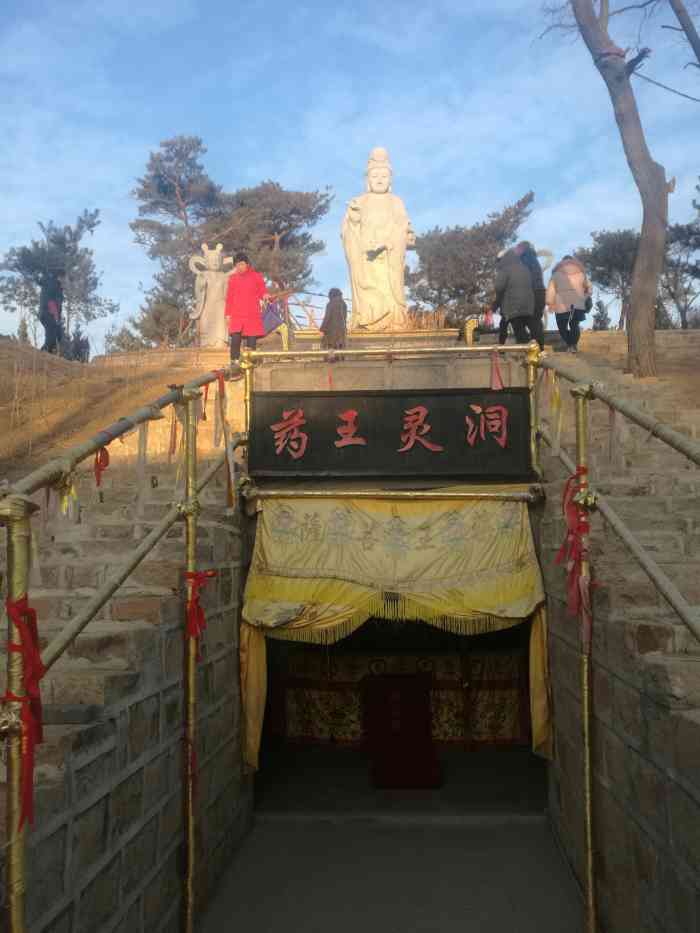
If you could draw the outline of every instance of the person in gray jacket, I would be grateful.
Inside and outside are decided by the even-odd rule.
[[[500,311],[501,316],[511,325],[518,345],[528,343],[532,337],[529,328],[534,311],[535,302],[530,271],[523,263],[515,250],[511,249],[506,252],[498,263],[495,286],[496,297],[491,307],[491,311]]]

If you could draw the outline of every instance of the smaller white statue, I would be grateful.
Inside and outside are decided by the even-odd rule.
[[[195,295],[196,305],[194,310],[190,315],[190,320],[197,321],[198,346],[220,348],[228,346],[229,338],[225,312],[226,292],[230,273],[225,267],[233,265],[233,258],[224,256],[222,243],[210,250],[206,243],[201,246],[203,255],[193,255],[189,261],[189,268],[195,275]]]

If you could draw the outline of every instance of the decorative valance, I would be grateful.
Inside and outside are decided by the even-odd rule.
[[[531,703],[534,749],[547,754],[549,742],[549,712],[543,584],[532,538],[527,505],[520,501],[484,499],[288,499],[266,500],[259,514],[254,554],[245,592],[241,638],[241,665],[246,735],[246,761],[256,767],[266,688],[265,636],[329,645],[349,635],[370,618],[418,620],[460,635],[474,635],[519,625],[535,614],[531,640]]]

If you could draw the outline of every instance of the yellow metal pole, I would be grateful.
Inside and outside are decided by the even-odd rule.
[[[183,629],[185,678],[184,688],[185,726],[185,737],[183,753],[184,763],[184,825],[186,857],[184,904],[184,933],[193,933],[194,927],[196,851],[195,775],[194,770],[196,738],[197,686],[197,639],[189,637],[186,625]],[[199,508],[197,496],[197,400],[200,393],[194,388],[183,393],[186,404],[185,439],[186,475],[186,498],[185,509],[186,531],[186,571],[192,574],[196,572],[196,553],[197,519]],[[194,583],[191,578],[187,584],[187,603],[189,607]]]
[[[247,441],[251,427],[252,421],[252,402],[253,380],[253,364],[252,352],[246,348],[241,353],[241,359],[240,366],[244,374],[244,433]]]
[[[535,473],[538,477],[542,476],[539,454],[539,407],[537,395],[537,366],[540,354],[540,350],[536,341],[529,344],[526,364],[529,395],[530,421],[530,445],[532,466]]]
[[[21,806],[22,746],[22,729],[14,728],[7,732],[7,775],[6,832],[9,839],[6,872],[8,929],[9,933],[25,933],[26,843],[26,825],[19,829]],[[7,525],[7,560],[8,598],[14,601],[20,600],[27,594],[30,564],[31,544],[30,514],[37,507],[22,496],[9,496],[0,502],[0,519]],[[7,691],[15,696],[24,696],[23,674],[24,670],[23,654],[7,651]],[[8,616],[8,643],[21,644],[20,634]],[[19,721],[21,714],[21,703],[7,702],[14,721]]]
[[[597,928],[596,909],[593,822],[592,746],[591,739],[591,657],[592,635],[590,621],[582,620],[580,677],[581,687],[584,774],[584,806],[586,933],[596,933]],[[588,465],[588,400],[586,387],[572,391],[575,401],[578,479],[579,491],[576,498],[580,521],[587,523],[588,517],[589,484],[587,471]],[[590,564],[588,558],[588,535],[584,533],[582,539],[583,558],[581,562],[581,575],[590,579]]]
[[[478,319],[474,318],[471,318],[465,322],[464,329],[465,344],[471,348],[474,344],[474,333],[478,326]]]

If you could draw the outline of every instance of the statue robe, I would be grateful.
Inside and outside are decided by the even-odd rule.
[[[405,254],[409,239],[410,222],[402,200],[391,193],[379,194],[368,192],[351,201],[344,217],[341,234],[350,273],[352,292],[352,312],[351,327],[382,331],[403,329],[406,325],[406,304],[404,288]],[[385,247],[375,258],[368,257],[367,253]],[[354,215],[359,215],[359,221],[351,219]]]

